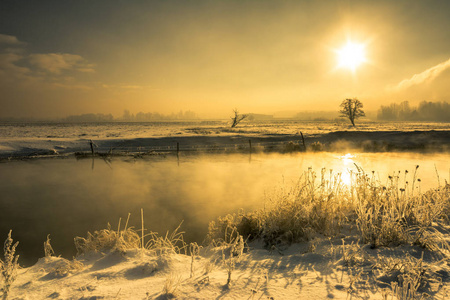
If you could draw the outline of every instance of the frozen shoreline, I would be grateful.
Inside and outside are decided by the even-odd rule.
[[[303,140],[301,134],[272,134],[262,133],[256,134],[235,132],[223,134],[204,134],[155,137],[123,138],[113,138],[93,139],[95,152],[101,154],[129,154],[176,151],[178,146],[179,151],[197,151],[210,152],[214,151],[231,152],[249,152],[249,140],[252,144],[253,151],[272,152],[281,152],[304,151]],[[303,135],[307,151],[341,151],[347,149],[362,152],[376,152],[399,151],[424,152],[445,152],[450,150],[450,130],[404,131],[394,131],[337,131],[325,133],[307,134]],[[91,154],[90,139],[86,138],[77,139],[59,138],[5,138],[0,140],[0,159],[17,159],[28,158],[68,156],[78,153]],[[291,143],[291,148],[286,144]]]

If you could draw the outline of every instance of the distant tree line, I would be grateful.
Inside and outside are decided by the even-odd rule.
[[[394,121],[427,121],[446,122],[450,122],[450,104],[445,102],[432,102],[424,101],[420,103],[417,107],[410,106],[409,101],[404,101],[399,104],[393,103],[388,106],[381,106],[377,114],[377,120]]]
[[[62,120],[64,122],[118,122],[122,121],[131,122],[139,122],[160,121],[183,120],[191,120],[198,119],[197,114],[191,111],[187,111],[185,112],[181,111],[177,113],[173,113],[168,115],[157,113],[148,113],[140,112],[136,114],[132,114],[129,110],[125,110],[122,116],[118,118],[114,118],[112,114],[103,114],[99,113],[95,114],[93,113],[77,115],[72,115],[67,117]]]
[[[69,122],[110,122],[114,121],[114,118],[112,114],[105,114],[97,113],[99,114],[90,113],[89,114],[73,115],[67,117],[62,121]]]
[[[140,122],[153,121],[176,120],[194,120],[199,118],[195,112],[189,110],[187,111],[179,111],[178,113],[174,113],[167,115],[155,112],[154,113],[148,112],[149,113],[139,112],[136,114],[131,113],[127,110],[125,110],[121,119],[123,121],[133,121]]]

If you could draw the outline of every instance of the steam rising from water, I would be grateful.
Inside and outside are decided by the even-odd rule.
[[[356,170],[355,163],[369,173],[373,170],[382,182],[395,171],[414,170],[416,165],[420,165],[418,177],[422,179],[422,190],[437,186],[438,182],[434,165],[436,164],[442,185],[448,177],[448,155],[388,154],[359,154],[349,155],[326,153],[302,153],[290,155],[253,155],[250,163],[248,155],[221,155],[181,157],[179,167],[175,157],[153,158],[146,160],[126,160],[115,158],[109,165],[100,159],[93,161],[89,159],[76,161],[72,159],[54,160],[19,161],[0,164],[0,210],[2,214],[0,221],[0,238],[6,237],[8,230],[12,228],[14,239],[20,241],[19,252],[22,264],[30,264],[44,255],[42,244],[50,233],[55,252],[69,258],[76,254],[72,239],[76,236],[85,236],[87,232],[105,228],[108,221],[116,230],[119,217],[126,218],[131,213],[130,225],[140,228],[140,209],[144,208],[145,228],[162,234],[177,227],[184,220],[181,230],[186,231],[185,240],[202,242],[207,230],[208,223],[220,216],[237,211],[241,208],[247,211],[262,207],[265,200],[265,193],[269,193],[283,185],[291,186],[309,167],[318,172],[324,167],[342,175],[344,179],[349,170]]]

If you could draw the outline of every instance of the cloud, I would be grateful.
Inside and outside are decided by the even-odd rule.
[[[104,84],[104,83],[99,86],[105,89],[109,90],[115,93],[134,93],[142,91],[150,92],[151,91],[161,91],[161,89],[157,88],[147,85],[142,85],[122,84]]]
[[[33,54],[29,55],[28,59],[30,63],[37,68],[44,71],[54,74],[60,74],[64,70],[75,70],[81,72],[95,72],[92,64],[88,64],[81,56],[72,54],[49,53],[47,54]]]
[[[14,45],[19,46],[19,45],[23,45],[26,44],[22,42],[17,39],[17,37],[9,35],[4,34],[0,34],[0,44]]]
[[[84,90],[92,89],[92,84],[86,84],[83,80],[83,76],[79,77],[80,73],[95,73],[94,65],[90,63],[80,55],[65,53],[28,53],[26,43],[20,41],[14,36],[4,34],[0,34],[0,83],[7,86],[16,86],[27,87],[39,85],[43,87],[54,89],[56,88]]]
[[[85,90],[85,91],[94,89],[90,86],[81,84],[77,84],[69,83],[70,84],[62,83],[54,83],[53,82],[52,87],[56,88],[60,88],[72,90]]]
[[[420,73],[414,75],[409,79],[402,80],[400,83],[395,86],[390,88],[391,90],[398,91],[404,90],[412,86],[421,84],[425,82],[429,82],[433,80],[450,67],[450,58],[448,60],[428,69]]]
[[[31,72],[28,68],[22,66],[18,66],[17,63],[19,63],[22,59],[23,61],[23,56],[13,53],[0,53],[0,75],[4,76],[6,78],[14,79],[21,78],[27,75]]]
[[[130,85],[126,84],[114,85],[103,84],[102,86],[103,88],[107,88],[114,89],[114,88],[123,89],[133,90],[144,89],[145,87],[146,86],[136,85]]]

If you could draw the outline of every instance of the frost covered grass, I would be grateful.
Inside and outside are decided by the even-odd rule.
[[[417,176],[417,165],[412,175],[407,171],[393,173],[384,184],[375,178],[375,172],[368,174],[361,168],[357,166],[357,172],[351,172],[349,178],[343,179],[342,174],[334,174],[332,170],[322,169],[319,174],[310,169],[303,174],[298,182],[292,189],[283,189],[273,197],[269,198],[264,208],[250,213],[241,212],[221,217],[209,224],[208,241],[214,241],[223,236],[230,239],[226,232],[235,232],[242,234],[247,240],[262,240],[266,249],[277,252],[282,255],[293,243],[308,242],[307,252],[314,252],[317,247],[317,237],[333,240],[350,236],[352,232],[356,232],[357,242],[346,246],[342,244],[341,259],[350,276],[349,295],[357,291],[356,282],[367,282],[369,277],[373,279],[373,270],[377,269],[384,274],[388,290],[384,296],[391,295],[393,299],[415,299],[429,295],[425,291],[430,282],[438,277],[423,263],[423,253],[428,251],[446,261],[450,258],[449,230],[450,204],[450,186],[447,181],[443,186],[421,193],[420,188],[420,180]],[[405,247],[418,247],[422,252],[422,258],[415,258],[407,254],[406,258],[381,260],[368,259],[364,249],[365,245],[371,249]],[[364,273],[363,265],[370,266],[371,271]]]
[[[262,239],[268,249],[287,246],[293,243],[310,240],[318,234],[330,237],[334,237],[341,233],[343,229],[357,229],[361,243],[369,244],[373,247],[386,246],[397,246],[403,244],[415,244],[434,251],[448,251],[448,246],[439,230],[440,225],[449,224],[450,210],[450,185],[446,182],[444,186],[421,193],[420,188],[420,179],[416,177],[416,171],[410,180],[408,171],[396,173],[388,177],[385,185],[375,178],[375,172],[368,174],[357,165],[357,172],[350,172],[350,177],[344,181],[341,173],[334,174],[332,170],[322,169],[319,174],[310,169],[304,173],[293,188],[280,190],[276,195],[269,198],[264,208],[250,213],[239,212],[238,214],[228,215],[210,223],[209,228],[208,239],[213,240],[225,236],[234,229],[248,239]]]
[[[8,235],[4,243],[4,258],[2,261],[0,258],[0,273],[2,281],[1,292],[2,290],[2,299],[6,300],[10,291],[11,286],[15,280],[17,275],[17,271],[19,267],[18,260],[19,256],[15,254],[16,248],[18,246],[19,242],[13,244],[13,240],[11,236],[12,230],[10,230]]]
[[[111,229],[111,225],[108,223],[107,228],[92,233],[88,232],[86,238],[78,237],[74,239],[75,246],[79,255],[91,252],[101,252],[114,251],[125,252],[128,250],[138,249],[147,250],[154,254],[165,254],[167,253],[180,254],[183,250],[186,254],[186,244],[183,238],[183,232],[179,232],[181,224],[171,233],[167,232],[165,236],[161,236],[157,233],[151,231],[145,234],[145,230],[142,216],[142,226],[140,235],[133,227],[128,227],[130,213],[123,229],[121,227],[121,218],[119,221],[117,230]]]
[[[308,168],[293,187],[280,189],[268,197],[266,205],[259,210],[228,215],[210,223],[206,243],[200,246],[195,243],[185,244],[179,225],[173,232],[162,235],[146,230],[142,220],[142,226],[139,230],[128,226],[130,214],[122,227],[120,219],[115,230],[111,226],[74,239],[78,256],[71,261],[55,256],[48,236],[44,246],[46,257],[20,276],[24,278],[17,285],[15,293],[32,290],[42,296],[65,297],[61,292],[43,294],[38,281],[58,280],[67,282],[64,288],[77,295],[69,299],[83,299],[96,296],[124,299],[139,299],[200,298],[271,298],[298,298],[301,291],[305,297],[315,297],[318,291],[328,291],[321,296],[342,299],[374,295],[376,299],[415,299],[439,295],[445,297],[445,289],[449,282],[449,273],[450,185],[446,182],[434,189],[422,192],[416,170],[393,173],[383,182],[376,178],[375,172],[367,173],[358,166],[356,172],[351,172],[349,177],[324,169],[317,172]],[[17,258],[12,259],[15,248],[9,235],[5,248],[10,261],[17,263]],[[297,290],[306,281],[317,290]],[[40,280],[34,281],[28,274],[32,274]],[[9,286],[14,288],[13,281],[9,280]]]

